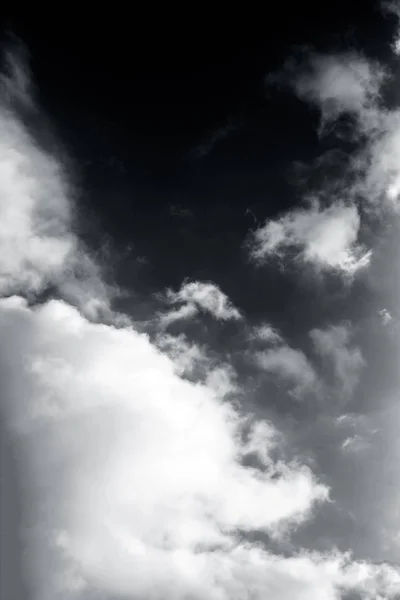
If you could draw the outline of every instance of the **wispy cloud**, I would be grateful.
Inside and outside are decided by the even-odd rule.
[[[374,440],[374,436],[379,432],[379,428],[376,427],[371,419],[365,415],[348,413],[344,413],[335,419],[335,425],[338,431],[342,432],[343,436],[344,436],[340,444],[341,452],[355,454],[361,453],[369,448]]]
[[[361,369],[366,365],[360,349],[352,343],[352,332],[348,325],[336,325],[321,329],[315,329],[310,332],[310,336],[316,351],[333,369],[334,385],[338,385],[341,391],[347,395],[351,395],[358,383]]]
[[[219,127],[217,127],[207,136],[192,150],[191,154],[198,158],[202,158],[210,154],[220,142],[221,142],[238,131],[243,126],[241,123],[228,120],[227,122]]]
[[[267,82],[290,90],[300,99],[320,111],[320,135],[334,135],[340,140],[352,144],[352,152],[340,157],[340,174],[331,174],[326,168],[322,180],[308,188],[303,200],[303,207],[292,210],[276,219],[269,219],[251,234],[248,244],[250,258],[259,265],[270,257],[279,257],[283,261],[296,260],[316,267],[322,272],[329,270],[353,276],[359,269],[369,266],[371,255],[364,234],[363,223],[378,222],[385,215],[399,213],[400,175],[400,115],[398,107],[390,108],[385,105],[386,90],[395,83],[390,70],[359,52],[352,51],[333,54],[321,54],[304,49],[299,59],[289,60],[281,72],[268,78]],[[335,157],[329,153],[330,161]]]
[[[376,110],[381,99],[381,93],[382,85],[388,77],[386,70],[377,62],[368,59],[360,53],[350,52],[327,55],[312,52],[307,52],[305,48],[302,61],[289,60],[281,73],[271,76],[267,81],[292,87],[299,98],[316,106],[321,112],[323,127],[333,123],[344,113],[348,113],[357,117],[363,115],[364,119],[370,118],[371,125],[376,115]]]
[[[300,396],[305,392],[311,392],[318,393],[320,387],[318,377],[312,365],[305,355],[301,350],[292,348],[285,344],[262,352],[257,352],[254,357],[255,362],[262,370],[271,374],[276,378],[286,384],[294,396]]]

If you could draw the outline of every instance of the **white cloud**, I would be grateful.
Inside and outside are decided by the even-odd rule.
[[[0,242],[2,250],[0,261],[0,289],[3,294],[16,289],[39,291],[46,283],[57,278],[64,269],[69,259],[76,251],[77,241],[71,231],[71,207],[67,199],[67,192],[57,161],[43,153],[18,122],[13,119],[11,114],[3,110],[0,114]]]
[[[184,335],[174,336],[164,333],[157,337],[156,341],[157,347],[167,354],[173,361],[179,374],[191,373],[198,368],[209,367],[209,360],[204,349],[201,348],[198,344],[190,343]]]
[[[350,329],[347,325],[337,325],[322,329],[315,329],[310,332],[311,339],[318,354],[326,361],[332,365],[335,379],[335,383],[339,385],[343,392],[349,395],[353,392],[358,382],[361,369],[366,365],[360,349],[352,344],[352,333]]]
[[[170,310],[168,312],[160,313],[159,318],[160,323],[165,326],[168,326],[173,323],[184,320],[190,320],[198,314],[198,309],[195,303],[190,302],[182,305],[179,308]]]
[[[315,481],[307,467],[275,464],[279,477],[271,480],[269,473],[242,467],[238,458],[246,450],[240,441],[240,416],[230,405],[222,402],[211,386],[190,383],[178,377],[173,361],[156,349],[146,336],[128,328],[121,329],[90,323],[73,308],[55,300],[35,309],[29,309],[22,299],[12,298],[0,302],[0,331],[3,336],[13,335],[2,364],[7,366],[2,374],[3,401],[8,401],[9,424],[30,444],[29,468],[42,494],[41,501],[49,508],[42,526],[46,534],[55,528],[66,532],[69,551],[75,563],[80,565],[82,578],[116,593],[124,586],[135,594],[141,584],[132,573],[132,564],[148,575],[160,591],[167,583],[164,568],[155,566],[162,560],[168,566],[170,583],[173,579],[178,590],[182,584],[180,559],[191,563],[200,582],[200,564],[206,560],[207,551],[201,560],[198,549],[216,545],[228,558],[238,529],[273,531],[282,524],[303,522],[316,502],[326,498],[327,489]]]
[[[270,256],[282,257],[289,251],[294,249],[297,254],[297,259],[306,264],[310,264],[320,271],[335,271],[349,275],[353,274],[359,269],[369,265],[370,253],[357,241],[360,228],[360,216],[355,206],[347,206],[342,203],[336,203],[326,208],[322,208],[317,201],[310,206],[302,209],[295,209],[274,220],[269,220],[260,228],[254,231],[250,246],[250,256],[254,262],[261,264]]]
[[[218,320],[237,320],[241,319],[241,315],[237,308],[233,306],[227,296],[213,283],[196,282],[185,282],[179,290],[175,292],[171,289],[168,289],[165,294],[165,300],[171,305],[182,304],[179,308],[160,315],[161,322],[167,325],[178,320],[190,318],[196,315],[200,309],[201,310],[209,313]]]
[[[0,77],[4,94],[0,101],[0,293],[4,295],[15,293],[25,293],[34,294],[43,290],[50,284],[57,286],[68,299],[85,307],[89,313],[97,312],[95,305],[105,308],[109,291],[101,278],[100,270],[79,241],[74,232],[74,213],[71,198],[72,189],[60,160],[42,149],[17,117],[17,106],[23,102],[39,121],[40,115],[29,95],[30,80],[24,64],[9,52],[7,58],[9,75]]]
[[[356,434],[347,438],[342,442],[341,447],[342,450],[347,452],[358,453],[368,448],[369,444],[369,440],[366,439],[360,435]]]

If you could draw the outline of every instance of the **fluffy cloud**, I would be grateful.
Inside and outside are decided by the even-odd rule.
[[[130,329],[90,323],[72,307],[58,300],[31,310],[21,298],[11,297],[0,302],[0,330],[3,336],[13,335],[6,357],[2,357],[2,383],[9,425],[30,444],[29,469],[43,493],[41,500],[49,507],[42,527],[49,535],[53,528],[63,530],[71,559],[81,566],[81,577],[117,593],[123,586],[137,594],[142,584],[132,573],[132,564],[161,591],[167,583],[165,568],[155,569],[161,560],[168,566],[168,578],[179,590],[185,562],[193,563],[194,576],[201,578],[202,563],[214,547],[229,557],[238,529],[272,532],[283,524],[298,523],[307,517],[315,502],[326,499],[327,491],[304,466],[272,464],[266,453],[264,471],[242,467],[240,457],[253,450],[256,438],[247,446],[241,443],[241,431],[247,422],[209,386],[189,383],[177,375],[173,361],[154,347],[146,336]]]
[[[268,220],[264,225],[255,231],[250,242],[250,257],[258,264],[262,263],[266,258],[273,256],[281,258],[290,250],[295,250],[297,259],[306,264],[310,264],[321,271],[330,270],[351,275],[359,269],[368,265],[370,256],[363,246],[357,242],[360,226],[360,216],[355,206],[337,203],[325,208],[321,207],[317,201],[310,206],[302,209],[297,209],[287,213],[275,220]]]
[[[21,298],[13,297],[0,302],[0,330],[4,336],[13,333],[6,357],[1,356],[3,391],[7,406],[9,426],[18,433],[27,453],[27,465],[40,505],[35,505],[31,560],[35,560],[38,597],[46,599],[61,591],[77,599],[92,591],[136,598],[152,595],[156,598],[242,598],[245,593],[257,598],[319,599],[336,600],[339,590],[358,590],[368,598],[392,598],[399,590],[399,575],[395,568],[354,563],[349,556],[297,553],[290,557],[279,556],[241,539],[245,531],[264,531],[274,535],[284,526],[303,522],[316,502],[327,499],[327,488],[317,482],[308,469],[297,464],[275,463],[270,456],[277,443],[276,431],[270,423],[256,422],[252,425],[206,386],[192,384],[177,377],[173,362],[151,344],[147,336],[131,329],[90,323],[75,309],[57,300],[31,310]],[[256,452],[264,468],[242,467],[241,459]]]
[[[225,321],[230,320],[237,320],[241,319],[241,315],[237,308],[233,306],[227,296],[214,283],[194,282],[185,282],[179,290],[175,292],[169,288],[165,294],[165,300],[172,306],[179,304],[179,308],[171,310],[161,315],[161,322],[167,325],[178,320],[191,318],[197,314],[201,310],[210,314],[216,319]]]

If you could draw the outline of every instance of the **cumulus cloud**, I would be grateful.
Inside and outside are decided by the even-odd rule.
[[[310,206],[293,210],[274,220],[269,220],[261,227],[255,230],[250,241],[250,257],[255,263],[262,264],[269,256],[283,258],[288,251],[293,250],[298,261],[311,265],[320,271],[334,271],[352,275],[359,269],[368,265],[370,258],[370,253],[357,241],[360,228],[360,216],[356,207],[338,202],[328,207],[321,207],[317,201]]]
[[[229,368],[211,364],[206,379],[193,381],[180,376],[199,361],[209,361],[206,353],[185,338],[166,337],[163,330],[155,341],[126,321],[92,322],[86,311],[96,285],[102,286],[101,272],[83,251],[74,231],[66,174],[59,159],[44,150],[23,126],[16,112],[7,105],[1,105],[0,182],[0,335],[7,343],[0,348],[1,414],[24,458],[25,495],[29,504],[29,526],[25,532],[29,577],[36,599],[115,597],[212,600],[238,599],[336,600],[341,592],[352,590],[368,598],[394,598],[400,591],[399,571],[393,567],[356,562],[350,555],[337,553],[323,554],[298,551],[289,556],[274,554],[264,546],[245,540],[248,533],[256,532],[276,537],[311,518],[316,507],[329,498],[329,488],[299,461],[286,462],[279,456],[281,439],[273,424],[242,412],[238,404],[228,401],[238,388]],[[165,295],[171,305],[206,311],[221,320],[240,319],[240,313],[216,285],[193,282]],[[302,353],[282,344],[263,354],[263,367],[271,372],[311,386],[315,377]],[[71,297],[32,303],[32,296],[45,289],[49,282]],[[87,287],[77,265],[94,274]],[[258,456],[258,466],[247,466],[249,456]]]
[[[241,315],[238,309],[232,304],[227,296],[213,283],[195,282],[185,282],[177,292],[169,288],[166,292],[164,298],[167,303],[172,306],[179,305],[179,308],[173,309],[160,315],[161,323],[167,325],[176,321],[193,317],[201,311],[211,314],[214,318],[224,321],[241,319]]]
[[[1,301],[0,328],[3,335],[14,334],[3,364],[2,381],[9,423],[14,431],[34,441],[30,469],[38,485],[47,491],[43,499],[48,508],[42,527],[49,535],[54,527],[67,533],[70,556],[82,567],[82,577],[117,593],[122,584],[137,594],[141,585],[132,574],[132,564],[139,568],[144,578],[150,577],[161,592],[167,582],[165,574],[150,571],[161,560],[169,564],[168,579],[174,578],[179,590],[180,553],[196,563],[198,554],[216,547],[229,554],[238,529],[273,531],[278,525],[303,522],[316,502],[326,499],[328,490],[316,481],[308,469],[297,465],[275,464],[264,471],[241,467],[240,457],[254,448],[241,443],[241,418],[231,405],[224,403],[212,387],[188,382],[178,377],[173,361],[154,347],[146,336],[130,329],[90,323],[72,307],[58,300],[31,310],[19,296]]]
[[[315,329],[310,332],[310,336],[316,351],[324,360],[330,364],[333,370],[334,382],[337,385],[348,395],[352,394],[359,380],[360,372],[365,364],[361,351],[358,347],[352,344],[352,333],[348,325],[336,325],[323,329]]]

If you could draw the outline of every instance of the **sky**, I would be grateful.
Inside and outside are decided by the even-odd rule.
[[[0,447],[1,598],[47,600],[388,600],[400,599],[400,369],[400,94],[400,3],[366,1],[362,10],[342,1],[316,9],[309,4],[277,7],[276,14],[247,11],[227,15],[156,13],[137,8],[133,17],[116,10],[90,17],[60,12],[48,19],[39,14],[4,14],[0,20]]]

